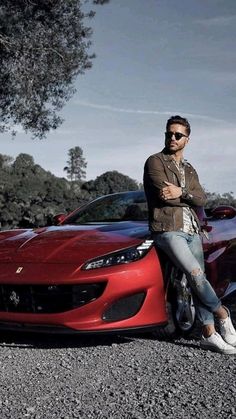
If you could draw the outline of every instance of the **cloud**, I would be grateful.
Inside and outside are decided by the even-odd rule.
[[[77,133],[77,129],[63,128],[59,128],[55,130],[52,130],[50,133],[50,135],[72,135]]]
[[[77,100],[74,102],[76,105],[88,107],[90,108],[104,110],[113,112],[126,113],[138,114],[149,115],[161,115],[168,116],[172,115],[181,114],[185,115],[186,117],[199,119],[211,122],[228,123],[226,120],[224,120],[205,115],[198,114],[194,113],[189,113],[184,111],[182,112],[174,110],[165,111],[165,110],[161,111],[157,110],[148,110],[138,109],[122,108],[116,107],[106,104],[97,104],[80,100]]]
[[[236,21],[236,15],[233,15],[229,16],[219,16],[196,20],[194,23],[209,27],[210,26],[218,26],[216,27],[223,26],[227,26],[232,23],[235,23]]]
[[[76,129],[66,128],[59,128],[55,130],[51,130],[50,133],[47,134],[52,136],[57,135],[55,136],[62,135],[72,135],[77,133],[77,131]],[[27,134],[22,125],[18,124],[15,124],[11,126],[11,129],[5,134],[10,134],[11,136],[11,131],[15,131],[18,134],[23,134],[26,140],[30,137],[30,133]],[[38,140],[41,142],[42,142],[42,140]]]

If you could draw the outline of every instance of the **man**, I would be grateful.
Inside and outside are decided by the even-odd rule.
[[[195,170],[183,157],[184,148],[188,143],[191,130],[188,120],[177,115],[172,117],[167,121],[165,137],[165,148],[160,152],[149,157],[145,163],[144,174],[144,187],[147,199],[149,211],[149,224],[155,244],[165,252],[175,265],[185,273],[192,291],[197,315],[202,325],[202,336],[200,344],[203,349],[208,349],[226,354],[236,354],[236,333],[230,318],[229,310],[223,306],[206,278],[204,271],[204,263],[199,221],[194,210],[195,206],[203,206],[206,202],[206,196],[200,184]],[[216,332],[214,324],[214,314],[219,318],[220,335]]]

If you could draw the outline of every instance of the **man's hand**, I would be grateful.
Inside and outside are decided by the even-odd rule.
[[[175,185],[169,182],[166,181],[164,182],[167,186],[163,188],[160,192],[160,196],[162,200],[169,200],[179,198],[182,194],[182,188]]]

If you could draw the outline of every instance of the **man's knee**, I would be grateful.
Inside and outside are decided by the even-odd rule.
[[[192,285],[198,289],[203,288],[205,284],[206,280],[205,275],[201,268],[197,267],[192,270],[190,274],[191,275],[191,279]]]
[[[191,271],[191,276],[194,277],[198,277],[203,275],[203,273],[201,269],[200,268],[196,268]]]

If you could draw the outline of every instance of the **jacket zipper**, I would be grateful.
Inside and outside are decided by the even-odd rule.
[[[175,213],[174,211],[173,217],[174,231],[176,227],[176,223],[175,220],[176,222],[175,217]]]

